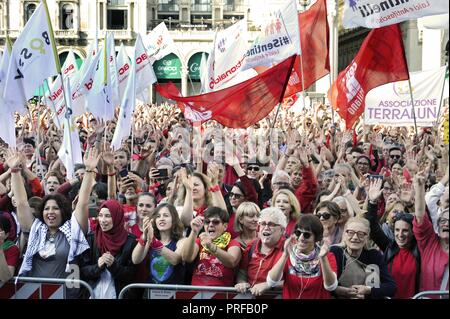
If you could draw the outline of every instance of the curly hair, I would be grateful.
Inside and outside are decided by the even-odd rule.
[[[58,194],[53,194],[44,196],[44,197],[41,204],[36,211],[36,217],[44,223],[45,223],[43,217],[43,212],[47,202],[50,200],[55,200],[61,212],[62,222],[60,226],[70,219],[72,215],[72,208],[71,204],[66,198],[66,197],[61,194],[56,193]]]

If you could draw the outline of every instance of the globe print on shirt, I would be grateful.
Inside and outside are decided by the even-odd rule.
[[[153,254],[152,259],[150,266],[150,270],[152,277],[153,281],[159,283],[166,282],[171,276],[173,272],[174,266],[169,263],[165,257],[158,255],[154,255]]]

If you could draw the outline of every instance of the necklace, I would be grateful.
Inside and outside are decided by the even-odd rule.
[[[55,242],[56,234],[57,233],[53,234],[49,234],[49,239],[48,239],[50,243],[54,243]]]

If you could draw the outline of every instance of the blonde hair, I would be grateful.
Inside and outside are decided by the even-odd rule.
[[[236,214],[234,222],[234,227],[235,231],[239,233],[243,232],[243,226],[240,222],[239,220],[241,217],[246,216],[252,213],[256,213],[258,216],[260,213],[260,209],[255,203],[251,202],[242,202],[239,206],[236,212]]]
[[[272,198],[272,207],[273,205],[274,207],[276,198],[281,194],[282,194],[286,195],[289,199],[291,210],[289,218],[289,220],[293,220],[297,221],[299,219],[301,212],[301,208],[298,200],[296,196],[290,190],[286,189],[278,189],[274,194]]]

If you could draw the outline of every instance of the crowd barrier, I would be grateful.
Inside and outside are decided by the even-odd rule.
[[[82,286],[87,289],[91,297],[94,298],[93,290],[91,286],[84,281],[75,279],[38,278],[24,277],[14,277],[8,283],[0,283],[0,299],[66,299],[67,288],[76,287],[80,287]]]
[[[130,284],[123,288],[119,294],[119,299],[123,299],[125,293],[131,289],[146,289],[146,295],[147,299],[281,299],[281,291],[271,291],[261,296],[256,297],[249,293],[241,294],[233,287],[223,287],[203,286],[181,285],[150,284],[134,283],[136,284]]]
[[[446,291],[424,291],[419,293],[412,297],[412,299],[449,299],[449,292],[448,290]]]

